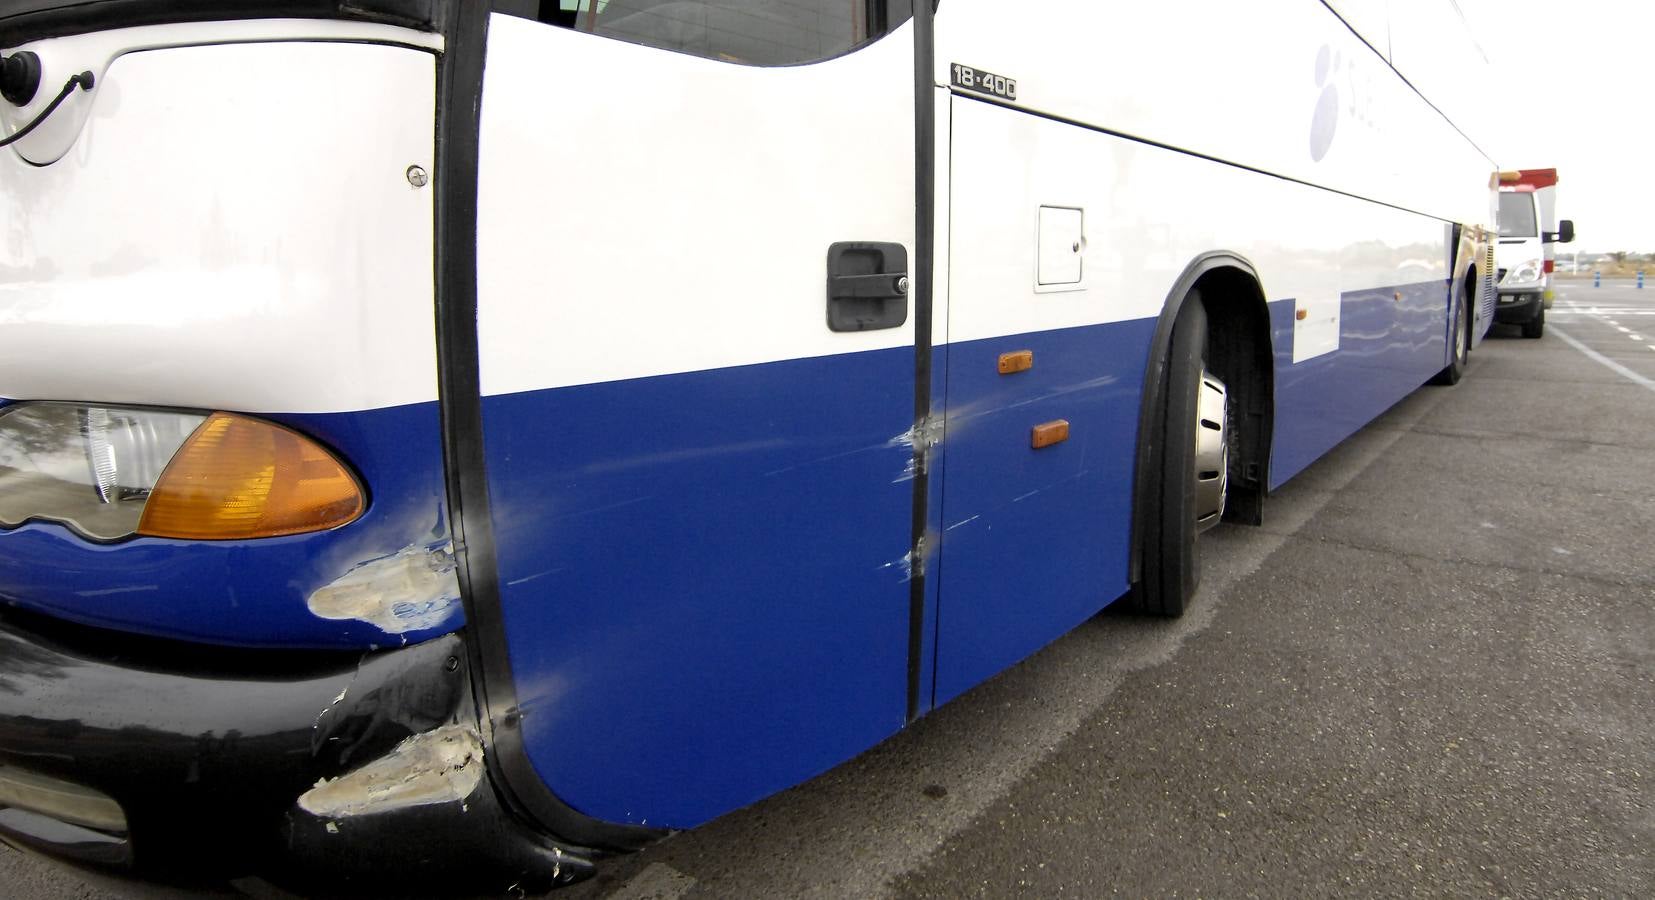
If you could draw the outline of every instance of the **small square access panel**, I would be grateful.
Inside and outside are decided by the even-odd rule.
[[[1082,263],[1084,246],[1083,210],[1078,208],[1041,206],[1039,210],[1037,264],[1037,282],[1038,286],[1077,285],[1082,281],[1083,269]]]

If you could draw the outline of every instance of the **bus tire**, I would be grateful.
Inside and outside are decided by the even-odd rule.
[[[1454,351],[1450,363],[1431,379],[1431,383],[1437,385],[1454,385],[1460,381],[1467,366],[1471,340],[1470,307],[1465,301],[1465,294],[1459,294],[1454,297],[1454,326],[1451,337],[1454,343]]]
[[[1161,454],[1151,486],[1153,502],[1143,530],[1142,576],[1131,605],[1135,612],[1176,618],[1184,613],[1199,584],[1198,533],[1221,520],[1228,476],[1228,400],[1226,387],[1207,370],[1208,317],[1198,292],[1191,292],[1177,315],[1171,336],[1162,406],[1154,420]]]
[[[1536,311],[1535,317],[1529,323],[1524,323],[1521,327],[1523,338],[1538,339],[1543,336],[1545,320],[1545,312],[1543,308]]]

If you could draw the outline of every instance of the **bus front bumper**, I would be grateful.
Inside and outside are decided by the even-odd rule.
[[[0,841],[106,873],[179,885],[207,886],[251,878],[310,893],[488,892],[514,885],[548,887],[590,874],[590,860],[525,827],[504,808],[487,771],[461,634],[397,650],[353,655],[212,650],[63,627],[58,622],[0,612]]]

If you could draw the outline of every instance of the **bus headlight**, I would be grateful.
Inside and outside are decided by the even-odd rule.
[[[113,541],[137,535],[202,540],[241,539],[294,534],[337,527],[360,517],[367,498],[355,476],[333,455],[309,439],[281,426],[244,416],[28,402],[0,411],[0,528],[13,528],[33,519],[57,522],[92,540]]]
[[[1509,286],[1517,286],[1541,282],[1542,274],[1542,261],[1538,259],[1531,259],[1523,262],[1508,273],[1503,284]]]

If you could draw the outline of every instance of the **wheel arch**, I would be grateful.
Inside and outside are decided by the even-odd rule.
[[[1157,442],[1156,413],[1161,407],[1167,381],[1167,359],[1171,344],[1173,326],[1184,303],[1198,291],[1209,316],[1209,341],[1216,373],[1240,392],[1245,408],[1233,411],[1244,425],[1232,450],[1230,491],[1224,519],[1257,525],[1262,522],[1262,506],[1269,482],[1268,471],[1274,424],[1274,349],[1266,298],[1257,269],[1247,257],[1234,251],[1218,250],[1204,253],[1191,260],[1169,290],[1151,340],[1140,402],[1133,483],[1129,579],[1134,586],[1142,579],[1144,534],[1156,515],[1152,486],[1157,483],[1162,456]]]
[[[1449,226],[1449,245],[1451,249],[1448,278],[1449,300],[1451,308],[1457,291],[1463,307],[1468,335],[1468,351],[1478,343],[1477,325],[1481,307],[1480,296],[1477,290],[1479,262],[1483,255],[1483,247],[1478,230],[1455,222]],[[1447,331],[1449,339],[1445,355],[1445,364],[1452,364],[1455,349],[1452,345],[1454,323],[1449,321]]]

